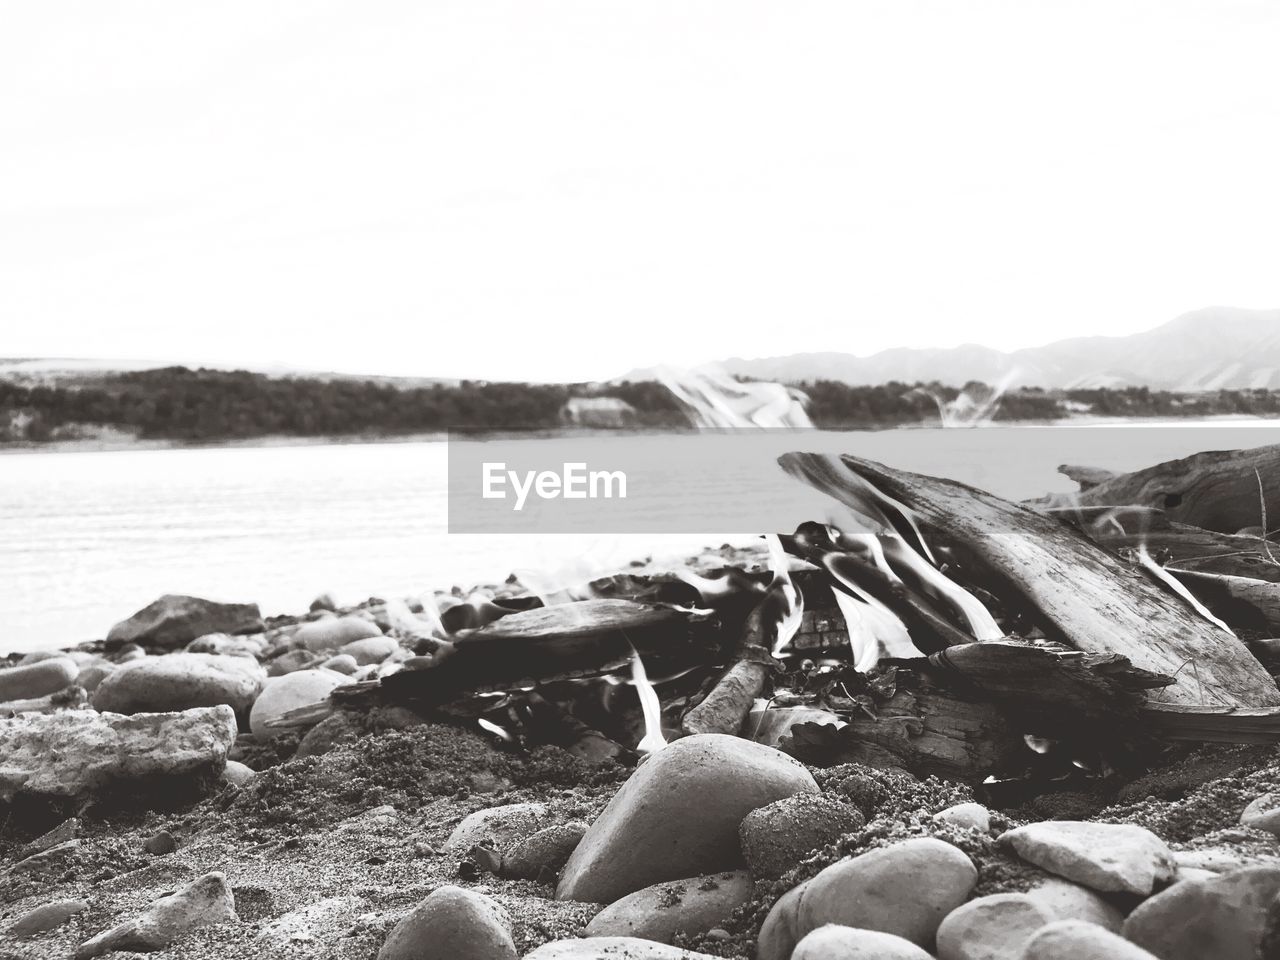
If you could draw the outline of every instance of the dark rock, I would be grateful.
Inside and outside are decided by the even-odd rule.
[[[54,929],[65,923],[73,916],[89,908],[88,902],[83,900],[61,900],[42,905],[27,912],[8,928],[7,935],[17,938],[25,938]]]
[[[165,595],[125,620],[113,626],[107,635],[106,646],[108,650],[119,649],[129,642],[167,648],[179,647],[207,634],[222,633],[233,634],[262,632],[265,628],[258,606],[253,604],[222,603],[184,595]]]
[[[739,832],[743,854],[753,876],[758,879],[779,877],[815,851],[837,841],[841,836],[861,829],[865,823],[864,817],[854,805],[824,795],[796,794],[753,811],[743,819]]]
[[[166,830],[161,830],[144,840],[143,847],[148,853],[159,856],[173,852],[178,847],[172,835]]]

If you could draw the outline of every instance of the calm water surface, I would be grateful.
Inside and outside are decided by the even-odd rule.
[[[446,535],[446,445],[441,442],[16,454],[0,456],[0,652],[60,645],[103,636],[110,625],[168,591],[259,603],[265,614],[303,611],[318,592],[329,590],[344,604],[371,596],[402,597],[459,584],[502,581],[512,569],[532,569],[570,581],[625,566],[630,559],[650,555],[677,557],[727,540],[746,543],[756,531],[615,537]],[[1039,430],[1020,432],[910,430],[824,435],[832,449],[845,449],[904,468],[954,477],[1017,499],[1074,486],[1054,471],[1060,462],[1078,462],[1116,469],[1132,469],[1202,449],[1275,441],[1253,430],[1254,442],[1192,430]],[[769,496],[782,474],[775,467],[736,481],[733,496]],[[966,443],[977,443],[978,453],[956,454]]]

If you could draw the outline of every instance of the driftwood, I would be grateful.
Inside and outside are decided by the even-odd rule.
[[[666,605],[617,599],[597,599],[538,608],[511,615],[442,643],[436,655],[420,669],[408,669],[386,676],[375,687],[357,683],[339,689],[334,698],[356,706],[372,692],[381,700],[423,708],[432,708],[486,690],[514,691],[557,680],[593,676],[623,669],[637,653],[647,662],[664,658],[688,665],[713,662],[720,650],[714,622],[707,614]]]
[[[1076,757],[1123,753],[1129,742],[1117,732],[1117,721],[1126,721],[1134,739],[1146,735],[1137,729],[1143,691],[1172,683],[1172,679],[1133,669],[1123,657],[1090,655],[1053,646],[991,640],[953,647],[924,659],[890,661],[897,670],[897,688],[888,701],[877,706],[874,718],[858,712],[839,731],[830,725],[802,724],[792,730],[792,750],[802,759],[823,763],[860,762],[878,766],[897,765],[919,775],[937,775],[977,782],[992,774],[1020,772],[1034,759],[1025,737],[1050,738],[1063,750],[1064,764]]]
[[[1117,476],[1083,490],[1076,496],[1082,506],[1140,505],[1160,508],[1173,521],[1223,533],[1232,533],[1262,525],[1264,508],[1268,518],[1280,518],[1280,444],[1249,449],[1206,452]]]
[[[1280,584],[1257,579],[1169,567],[1169,572],[1179,579],[1211,611],[1233,627],[1274,634],[1280,631]]]
[[[1078,483],[1082,491],[1091,489],[1116,477],[1117,472],[1095,467],[1067,464],[1058,466],[1058,472]]]
[[[1280,707],[1280,689],[1243,643],[1199,616],[1184,602],[1059,520],[957,482],[909,473],[853,457],[834,458],[817,454],[789,453],[779,460],[784,468],[857,510],[865,503],[864,481],[904,506],[922,526],[926,538],[946,545],[988,573],[995,593],[1017,595],[1034,611],[1049,637],[1089,653],[1121,655],[1140,670],[1177,677],[1178,683],[1153,695],[1152,699],[1184,706],[1212,706],[1224,709]]]

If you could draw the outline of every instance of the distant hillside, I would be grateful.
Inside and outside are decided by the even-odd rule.
[[[1188,313],[1145,333],[1118,337],[1081,337],[1011,352],[970,344],[948,349],[891,349],[864,358],[844,353],[809,353],[758,359],[731,358],[722,364],[730,374],[758,379],[790,381],[831,380],[852,384],[935,382],[956,386],[975,380],[993,384],[1008,378],[1011,385],[1064,389],[1136,386],[1179,392],[1194,392],[1227,389],[1280,388],[1280,310],[1251,310],[1215,307]]]

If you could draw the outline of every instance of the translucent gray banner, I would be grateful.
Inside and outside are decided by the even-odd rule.
[[[1109,423],[1084,426],[993,426],[965,429],[920,428],[840,432],[805,429],[783,429],[670,433],[569,433],[551,436],[450,437],[448,527],[451,533],[690,533],[716,535],[793,530],[800,522],[837,518],[832,499],[789,475],[779,466],[778,457],[790,451],[854,455],[899,469],[957,480],[1017,501],[1056,493],[1066,498],[1079,486],[1056,470],[1061,463],[1126,473],[1202,451],[1257,447],[1280,442],[1280,425],[1267,421],[1187,424],[1170,420],[1157,424]],[[1280,485],[1280,461],[1266,460],[1263,471],[1267,486]],[[1237,496],[1246,499],[1257,481],[1251,475]]]

